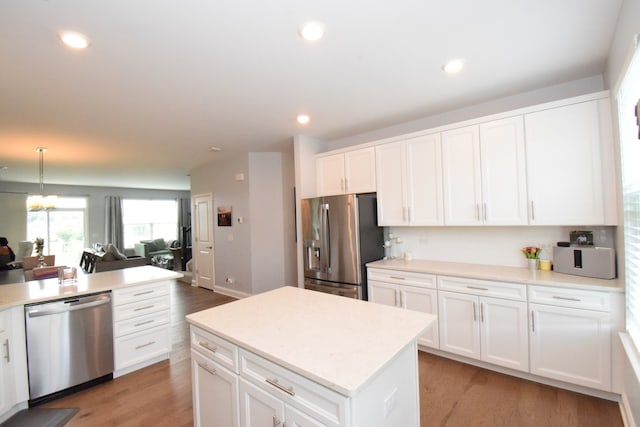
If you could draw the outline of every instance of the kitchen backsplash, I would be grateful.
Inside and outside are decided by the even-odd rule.
[[[537,246],[543,249],[541,258],[552,259],[552,248],[559,241],[569,241],[570,231],[583,230],[593,231],[594,245],[615,248],[615,227],[588,227],[584,226],[558,227],[486,227],[385,227],[385,240],[390,240],[391,246],[386,252],[393,257],[404,257],[407,252],[414,259],[427,259],[431,260],[520,267],[526,267],[526,261],[520,250],[526,246]],[[390,233],[394,238],[389,238]]]

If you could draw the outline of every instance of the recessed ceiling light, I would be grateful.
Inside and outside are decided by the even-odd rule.
[[[212,146],[208,148],[209,151],[214,152],[220,152],[222,149],[219,147]]]
[[[325,30],[323,25],[318,22],[308,22],[301,27],[299,33],[302,38],[308,41],[316,41],[321,39],[324,35]]]
[[[307,115],[302,114],[297,116],[297,122],[302,125],[305,125],[309,123],[310,119],[311,118]]]
[[[74,49],[83,49],[87,48],[90,44],[89,39],[84,35],[76,32],[68,31],[63,31],[59,33],[60,39],[65,45]]]
[[[464,61],[460,59],[455,59],[448,62],[444,65],[442,66],[442,70],[450,74],[454,74],[459,72],[463,69],[464,65]]]

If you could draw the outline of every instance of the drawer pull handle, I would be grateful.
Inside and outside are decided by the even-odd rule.
[[[480,290],[484,291],[488,291],[489,290],[488,288],[475,286],[467,285],[466,287],[469,289]]]
[[[135,324],[134,323],[134,327],[138,327],[144,325],[149,324],[154,322],[154,320],[148,320],[146,321]]]
[[[391,276],[390,277],[391,279],[402,280],[406,280],[406,278],[405,277]]]
[[[293,390],[293,387],[286,387],[280,384],[279,384],[277,379],[270,379],[268,378],[264,380],[269,384],[292,396],[296,396]]]
[[[146,291],[134,294],[133,296],[135,297],[143,295],[150,294],[154,292],[154,290],[149,290],[147,291]]]
[[[11,362],[10,353],[9,343],[9,339],[6,339],[3,345],[4,345],[5,349],[6,349],[6,353],[4,357],[6,359],[7,363],[9,363]]]
[[[559,300],[573,301],[576,302],[580,302],[581,300],[577,298],[567,297],[555,296],[555,295],[551,298]]]
[[[146,343],[135,347],[136,350],[142,349],[142,348],[150,346],[156,343],[155,341],[151,341],[151,342]]]
[[[215,353],[216,352],[218,347],[217,346],[213,346],[207,342],[200,341],[199,344],[199,345],[208,350]]]
[[[272,427],[277,427],[283,424],[282,423],[275,415],[272,418]]]
[[[149,309],[154,307],[156,305],[148,305],[150,306],[146,306],[134,309],[133,311],[140,311]]]
[[[209,373],[213,375],[217,375],[215,374],[217,373],[215,369],[211,368],[206,364],[200,363],[198,363],[198,366],[203,369]]]

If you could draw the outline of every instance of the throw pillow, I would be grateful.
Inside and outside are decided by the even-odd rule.
[[[154,239],[153,242],[156,251],[162,250],[166,249],[166,244],[163,238],[157,238],[159,239]]]
[[[108,244],[107,249],[105,255],[109,254],[114,257],[112,258],[115,260],[122,260],[126,259],[126,255],[125,255],[119,251],[117,247],[116,247],[112,244]],[[103,256],[103,260],[105,260],[104,258]]]

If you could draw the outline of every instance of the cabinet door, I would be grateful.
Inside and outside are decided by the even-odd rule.
[[[415,138],[405,141],[406,151],[406,169],[407,219],[410,224],[418,226],[439,225],[444,224],[442,177],[442,159],[440,135],[434,134]]]
[[[241,378],[240,379],[239,387],[240,395],[240,418],[241,426],[246,427],[282,426],[284,421],[284,403],[272,395]]]
[[[482,185],[482,216],[484,225],[523,225],[528,223],[527,210],[525,159],[524,128],[522,115],[511,118],[484,123],[480,125],[480,146]]]
[[[442,132],[442,154],[444,197],[444,207],[445,223],[451,225],[475,225],[481,223],[481,179],[478,125]]]
[[[434,289],[427,289],[410,286],[399,286],[400,298],[402,307],[411,310],[437,315],[438,311],[437,291]],[[439,345],[438,330],[437,325],[433,324],[427,332],[418,338],[418,344],[438,349]]]
[[[351,151],[344,154],[345,193],[359,193],[376,192],[375,151],[373,147],[368,148]]]
[[[324,427],[327,425],[320,422],[307,415],[293,407],[287,405],[285,409],[285,427]]]
[[[9,402],[11,398],[10,393],[13,386],[13,382],[10,373],[10,353],[9,353],[11,344],[7,330],[2,330],[2,324],[1,326],[2,319],[0,319],[0,415],[6,412],[13,405]],[[4,314],[0,312],[0,318]]]
[[[205,358],[197,352],[192,350],[192,371],[194,426],[205,426],[235,427],[239,425],[238,402],[238,377],[220,365]]]
[[[590,101],[577,104],[550,109],[525,115],[526,154],[530,211],[530,223],[537,225],[591,225],[604,224],[602,169],[601,157],[600,116],[598,101]]]
[[[381,145],[376,147],[377,200],[378,218],[378,224],[381,226],[405,225],[406,221],[405,178],[405,150],[402,142]]]
[[[439,323],[440,349],[442,350],[472,358],[480,359],[480,339],[478,297],[471,295],[440,291],[439,294]]]
[[[400,304],[398,300],[398,285],[370,280],[368,280],[368,301],[390,306],[399,306]]]
[[[611,374],[610,359],[611,343],[610,314],[606,312],[534,304],[530,304],[531,324],[530,342],[531,360],[531,373],[533,374],[607,391],[611,389]]]
[[[317,182],[317,191],[319,196],[343,194],[344,192],[344,154],[337,154],[335,155],[324,156],[316,158]]]
[[[486,362],[526,372],[529,370],[528,327],[526,302],[514,301],[492,298],[480,297],[481,341],[481,359]]]

